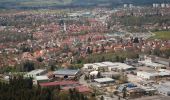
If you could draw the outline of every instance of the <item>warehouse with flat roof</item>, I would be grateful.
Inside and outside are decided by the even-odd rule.
[[[107,84],[114,83],[116,81],[114,79],[110,78],[96,78],[98,79],[94,79],[94,81],[100,84]]]
[[[37,70],[33,70],[24,75],[24,77],[30,77],[35,78],[37,76],[44,75],[48,72],[47,71],[46,69],[35,69]]]
[[[77,77],[81,74],[80,70],[76,70],[66,69],[61,69],[59,70],[53,72],[53,73],[55,77],[62,78],[73,78]]]
[[[162,85],[159,86],[157,90],[158,90],[159,93],[165,96],[170,96],[170,86],[162,84]]]
[[[151,72],[139,71],[138,73],[137,71],[137,76],[138,76],[145,79],[153,79],[157,77],[169,77],[170,76],[170,72],[163,71],[157,72],[153,71],[155,72]]]
[[[137,69],[135,67],[128,65],[124,63],[116,62],[111,62],[107,61],[109,62],[94,63],[88,64],[84,64],[84,65],[83,69],[87,69],[102,70],[106,71],[121,70],[132,70]]]

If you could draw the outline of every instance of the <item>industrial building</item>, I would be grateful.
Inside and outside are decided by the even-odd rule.
[[[152,62],[150,59],[145,59],[147,60],[139,61],[139,63],[146,65],[144,66],[153,67],[151,68],[156,69],[162,67],[162,68],[166,66],[165,65],[157,63]]]
[[[84,69],[91,69],[103,71],[108,71],[123,70],[132,70],[137,69],[135,67],[128,65],[124,63],[114,62],[115,63],[111,62],[103,62],[99,63],[95,63],[89,64],[84,64],[83,70]]]
[[[34,80],[33,81],[34,84],[38,84],[42,83],[49,82],[49,78],[45,75],[41,76],[36,76]]]
[[[95,65],[93,65],[95,69],[96,69],[100,71],[107,71],[108,69],[108,65],[101,63],[92,63]]]
[[[146,55],[142,58],[144,58],[142,61],[138,61],[146,65],[147,66],[156,67],[160,66],[164,67],[165,66],[170,67],[170,59],[163,58],[152,55],[146,56]]]
[[[138,73],[137,71],[137,76],[145,79],[153,79],[163,77],[169,77],[170,76],[170,72],[165,71],[155,72],[151,72],[139,71]]]
[[[168,81],[167,83],[161,84],[158,86],[157,91],[161,94],[165,96],[170,96],[170,83]]]
[[[35,78],[37,76],[44,75],[48,72],[47,71],[46,69],[35,69],[37,70],[33,70],[24,75],[24,77],[30,77]]]
[[[54,87],[59,86],[61,89],[62,90],[66,91],[70,89],[76,89],[78,92],[83,93],[89,93],[93,91],[89,88],[80,84],[78,83],[80,82],[74,81],[59,81],[61,82],[57,81],[56,82],[52,82],[40,83],[40,86],[43,87]]]
[[[144,94],[146,92],[144,90],[139,87],[136,87],[138,86],[132,83],[124,83],[126,84],[122,84],[118,87],[118,91],[122,93],[126,87],[127,93],[127,95],[130,96],[140,96]]]
[[[95,81],[95,82],[101,85],[105,85],[103,84],[107,85],[105,84],[111,84],[115,82],[115,80],[111,78],[98,78],[93,80]]]
[[[123,70],[127,71],[128,70],[132,70],[137,69],[135,67],[128,65],[124,63],[114,62],[116,63],[108,62],[102,62],[107,65],[108,65],[108,69],[109,71],[118,70]]]
[[[109,70],[108,69],[108,66],[106,64],[100,63],[93,63],[89,64],[84,64],[83,69],[92,70],[105,71]]]
[[[66,69],[62,69],[60,70],[54,71],[53,74],[55,77],[62,78],[67,78],[65,79],[70,78],[75,78],[79,76],[80,76],[81,73],[80,70],[76,70]]]
[[[62,86],[67,86],[68,85],[69,86],[74,85],[78,85],[79,83],[75,81],[59,81],[61,82],[56,81],[54,82],[52,82],[40,83],[41,88],[42,87],[49,87]]]

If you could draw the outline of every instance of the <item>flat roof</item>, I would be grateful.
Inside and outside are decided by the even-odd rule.
[[[42,76],[36,76],[35,79],[38,80],[46,80],[50,79],[46,76],[44,75]]]
[[[96,63],[86,64],[83,65],[86,66],[91,65],[91,66],[95,65],[99,67],[110,67],[119,69],[123,69],[126,70],[131,68],[135,68],[135,67],[128,65],[124,63],[116,62],[112,63],[114,62],[105,61],[107,62]]]
[[[96,75],[100,72],[96,71],[92,71],[91,73],[90,71],[90,75]]]
[[[165,65],[157,63],[151,62],[150,60],[146,60],[144,61],[138,61],[141,63],[147,65],[145,66],[158,67],[164,67]]]
[[[76,70],[64,69],[60,69],[62,70],[58,70],[53,73],[53,74],[64,75],[76,75],[79,71],[80,70]]]
[[[168,81],[162,84],[165,85],[170,86],[170,82]]]
[[[136,72],[138,73],[149,76],[158,76],[158,73],[154,72],[150,72],[142,71],[138,71],[140,72]]]
[[[140,86],[140,88],[144,89],[146,91],[156,91],[156,89],[152,87],[146,86]]]
[[[105,62],[101,62],[104,64],[110,67],[111,66],[113,66],[116,65],[112,62],[107,61]]]
[[[94,79],[95,81],[99,83],[110,82],[114,82],[115,80],[111,78],[97,78],[99,79]]]
[[[102,63],[92,63],[100,67],[107,67],[107,65]]]
[[[132,66],[128,65],[124,63],[116,62],[115,63],[109,62],[102,62],[107,65],[108,63],[109,67],[117,68],[118,69],[122,69],[127,70],[125,69],[135,68]]]
[[[89,64],[85,64],[84,63],[83,68],[87,68],[91,66],[92,67],[95,65],[92,63],[87,63]]]
[[[55,86],[66,85],[79,84],[79,82],[75,81],[59,81],[61,82],[55,81],[57,82],[50,82],[44,83],[40,83],[40,86],[46,87],[51,86]]]
[[[170,75],[170,73],[168,72],[162,72],[164,71],[158,72],[150,72],[144,71],[140,71],[136,73],[144,74],[150,76],[165,76]]]
[[[29,72],[26,74],[24,75],[29,76],[36,75],[45,71],[47,70],[45,69],[35,69],[37,70],[33,70]]]
[[[158,88],[159,92],[160,90],[166,92],[170,92],[170,86],[164,85],[160,85]]]

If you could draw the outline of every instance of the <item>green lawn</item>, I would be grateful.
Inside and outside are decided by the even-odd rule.
[[[43,7],[54,6],[67,5],[72,3],[74,1],[70,0],[0,0],[0,7],[4,5],[6,5],[8,7],[9,6],[13,6],[17,5],[18,7],[22,6],[20,7]]]
[[[31,1],[21,2],[20,1],[20,5],[29,6],[51,6],[62,5],[66,5],[71,3],[73,1],[71,0],[29,0]]]
[[[152,32],[156,35],[152,37],[150,38],[152,39],[157,39],[170,40],[170,31],[159,31],[157,32]]]

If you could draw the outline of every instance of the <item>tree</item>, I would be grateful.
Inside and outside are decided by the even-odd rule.
[[[105,57],[103,56],[102,55],[101,62],[104,62],[105,61]]]
[[[160,49],[157,48],[153,50],[152,54],[158,56],[162,55],[161,54],[161,53]]]
[[[126,58],[120,57],[119,60],[122,64],[123,63],[125,59]]]
[[[127,89],[126,88],[128,87],[124,87],[123,90],[123,98],[126,98],[127,94]]]
[[[98,71],[97,78],[101,78],[101,73],[99,72]]]
[[[23,66],[23,71],[29,72],[30,71],[34,70],[35,68],[34,67],[34,63],[30,61],[26,61]]]
[[[118,100],[120,100],[120,96],[118,96]]]
[[[88,80],[89,78],[86,74],[84,77],[84,80]]]
[[[42,57],[38,57],[37,60],[37,61],[42,62],[44,59]]]
[[[86,53],[89,54],[93,53],[92,52],[91,48],[89,47],[87,47]]]
[[[105,48],[104,45],[101,45],[101,51],[102,53],[105,52]]]
[[[51,65],[50,68],[51,71],[55,71],[56,67],[55,65]]]
[[[116,55],[115,59],[117,63],[118,62],[120,61],[120,60],[119,56]]]
[[[100,100],[104,100],[104,97],[102,96],[101,95]]]
[[[17,76],[19,75],[11,77],[10,78],[9,83],[2,83],[0,80],[0,94],[1,92],[0,99],[3,100],[52,100],[53,95],[52,93],[54,89],[55,88],[46,88],[48,89],[44,88],[34,87],[33,85],[32,78],[23,78],[23,76]],[[5,92],[2,91],[6,90],[5,91]]]
[[[69,45],[67,44],[65,44],[63,48],[64,53],[65,52],[69,52],[70,50]]]

